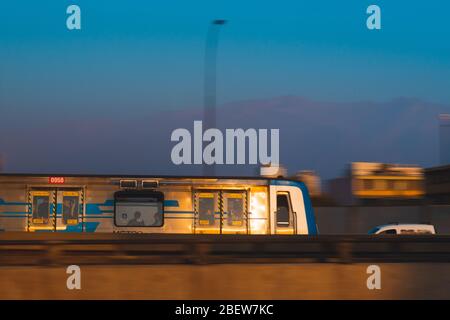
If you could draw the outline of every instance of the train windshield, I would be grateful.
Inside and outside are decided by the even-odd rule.
[[[380,230],[380,227],[375,227],[371,229],[368,233],[369,234],[374,234]]]
[[[115,202],[115,224],[119,227],[159,227],[163,225],[163,199],[161,193],[125,193],[121,192],[116,195]]]

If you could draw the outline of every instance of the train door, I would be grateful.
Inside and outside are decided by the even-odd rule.
[[[302,192],[299,188],[288,186],[279,185],[273,186],[270,186],[270,202],[271,230],[271,234],[308,234],[308,230]]]
[[[77,232],[82,231],[83,205],[83,191],[80,189],[58,189],[57,192],[56,219],[56,231],[72,231]]]
[[[28,222],[28,231],[54,231],[56,227],[56,189],[47,189],[45,190],[33,190],[29,191],[29,199]]]
[[[194,192],[195,199],[194,222],[194,233],[217,234],[233,234],[248,233],[248,223],[247,196],[246,191],[229,190],[221,191],[217,190],[211,191],[198,190]]]
[[[218,234],[221,233],[221,212],[220,208],[221,204],[219,203],[220,199],[220,191],[195,191],[194,194],[195,198],[194,223],[194,233]]]
[[[81,189],[65,189],[49,188],[47,189],[31,189],[29,192],[28,231],[82,231],[82,216],[83,208],[82,197],[83,193]]]
[[[245,191],[224,191],[221,193],[222,197],[222,228],[221,233],[228,234],[244,234],[248,233],[248,228],[247,195]]]

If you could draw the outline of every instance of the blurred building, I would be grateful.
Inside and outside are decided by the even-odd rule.
[[[4,158],[2,154],[0,154],[0,171],[1,173],[4,169],[5,162]]]
[[[260,168],[260,175],[264,177],[273,178],[287,177],[287,169],[281,165],[276,166],[268,165],[262,165]]]
[[[439,117],[439,136],[440,158],[440,164],[443,165],[449,165],[450,163],[450,114],[440,114]]]
[[[416,204],[422,202],[424,195],[424,172],[421,167],[414,165],[408,165],[362,162],[355,162],[350,164],[345,176],[335,179],[329,181],[328,187],[328,191],[331,198],[341,205],[385,205]]]
[[[433,204],[450,204],[450,165],[445,165],[447,166],[442,166],[425,169],[425,189],[427,202]]]
[[[307,186],[309,193],[312,197],[317,197],[321,195],[321,180],[319,176],[317,175],[315,171],[309,170],[301,170],[303,171],[298,171],[293,178],[294,179],[300,181],[302,181]]]

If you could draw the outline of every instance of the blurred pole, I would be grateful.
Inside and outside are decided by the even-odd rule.
[[[217,51],[220,27],[226,23],[226,20],[213,20],[208,28],[205,49],[204,81],[204,107],[203,126],[203,130],[216,127],[216,85],[217,77],[216,73],[217,65]],[[203,176],[215,176],[215,164],[209,165],[203,163]]]

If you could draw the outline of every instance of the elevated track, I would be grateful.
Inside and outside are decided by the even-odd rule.
[[[164,264],[228,264],[251,263],[364,263],[400,263],[421,262],[446,263],[450,262],[450,236],[354,236],[330,235],[313,237],[307,236],[205,235],[122,234],[87,234],[65,233],[6,233],[0,233],[0,266],[33,266],[43,265],[52,266],[76,264],[91,265],[141,265]]]

